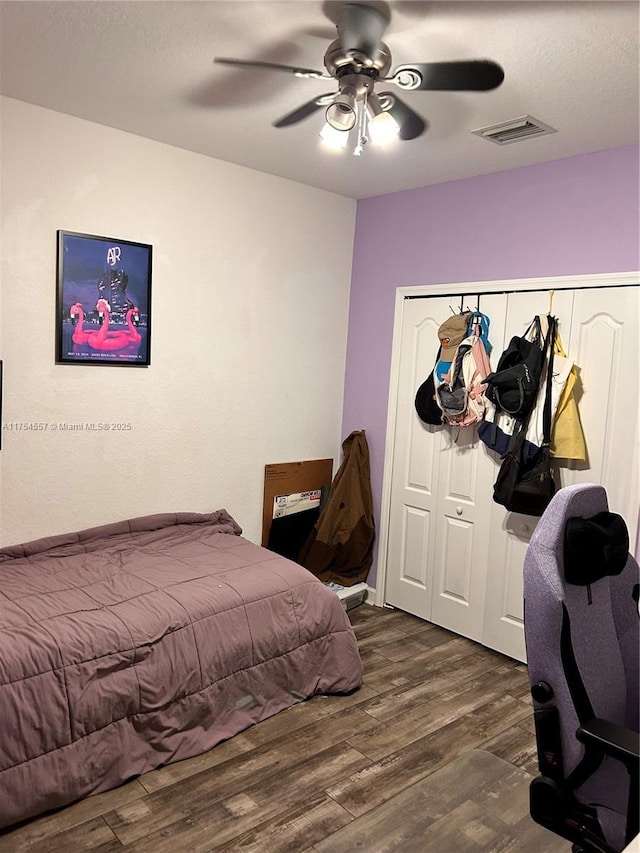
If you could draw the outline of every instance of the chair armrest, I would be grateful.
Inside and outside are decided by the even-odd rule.
[[[636,732],[606,720],[598,718],[594,718],[579,727],[576,733],[577,739],[589,747],[594,747],[605,754],[623,762],[629,770],[638,773],[638,763],[640,759],[640,735]]]

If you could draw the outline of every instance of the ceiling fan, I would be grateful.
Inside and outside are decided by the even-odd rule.
[[[393,61],[389,48],[382,40],[390,18],[377,7],[356,3],[347,3],[342,7],[337,23],[337,37],[329,46],[324,57],[325,72],[268,62],[216,57],[214,61],[220,64],[285,72],[301,78],[334,79],[338,85],[338,91],[321,95],[307,102],[273,123],[276,128],[293,125],[324,107],[326,122],[320,135],[330,147],[345,148],[352,130],[357,136],[353,154],[361,154],[367,141],[383,144],[395,138],[410,140],[419,136],[427,129],[427,122],[392,91],[376,92],[376,85],[388,82],[404,92],[432,90],[465,91],[486,91],[498,87],[504,79],[503,69],[492,60],[478,60],[403,64],[388,76]]]

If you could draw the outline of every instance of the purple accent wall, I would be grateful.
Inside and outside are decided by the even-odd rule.
[[[639,174],[640,149],[634,145],[358,201],[353,261],[342,435],[347,436],[353,429],[365,429],[370,449],[376,522],[379,526],[395,295],[399,286],[629,271],[640,269]],[[367,581],[373,587],[376,583],[376,562]]]

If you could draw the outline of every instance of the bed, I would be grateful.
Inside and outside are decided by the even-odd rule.
[[[0,828],[115,786],[137,775],[205,751],[251,725],[318,693],[350,693],[362,684],[362,668],[353,631],[337,596],[305,569],[242,538],[241,529],[224,509],[210,514],[180,513],[149,516],[40,540],[0,550]]]

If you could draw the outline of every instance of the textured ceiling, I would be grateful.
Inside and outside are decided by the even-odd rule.
[[[389,4],[391,20],[384,39],[393,53],[393,67],[409,62],[489,58],[502,64],[506,82],[492,93],[404,92],[405,101],[428,120],[430,127],[422,137],[381,150],[369,145],[361,157],[326,150],[317,137],[324,120],[319,112],[295,126],[276,130],[272,122],[313,97],[334,90],[333,81],[301,79],[277,72],[234,68],[212,64],[215,55],[300,65],[321,70],[325,49],[335,34],[335,3],[312,0],[231,0],[176,0],[37,2],[6,0],[2,3],[0,89],[5,95],[170,144],[346,195],[359,198],[497,171],[638,142],[639,66],[639,6],[637,2],[512,2],[399,0]],[[555,134],[500,147],[470,134],[472,129],[528,114],[558,129]]]

